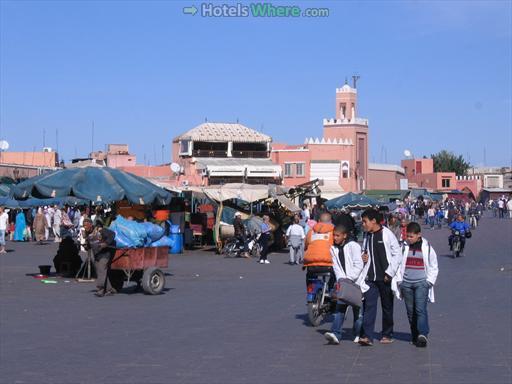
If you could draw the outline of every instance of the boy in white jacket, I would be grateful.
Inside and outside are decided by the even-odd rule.
[[[428,342],[427,338],[429,331],[427,307],[428,301],[434,302],[434,291],[433,287],[436,281],[438,274],[438,265],[436,253],[428,241],[421,236],[421,228],[418,223],[412,222],[407,225],[406,245],[403,250],[402,257],[402,262],[396,276],[397,284],[399,288],[396,292],[397,299],[403,298],[405,303],[411,330],[412,343],[418,347],[426,347]]]
[[[331,248],[331,254],[336,281],[340,279],[349,279],[356,283],[364,267],[361,254],[361,248],[358,243],[349,239],[349,231],[343,226],[339,225],[334,230],[334,244]],[[346,311],[349,305],[339,300],[336,305],[336,309],[332,326],[331,331],[324,334],[325,338],[332,344],[339,344],[342,336],[342,328]],[[359,307],[353,308],[354,316],[354,324],[359,316]]]

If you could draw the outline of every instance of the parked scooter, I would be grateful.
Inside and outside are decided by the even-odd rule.
[[[242,240],[234,237],[228,240],[227,240],[222,250],[222,254],[228,257],[242,257],[244,252],[244,245]],[[248,256],[255,258],[259,257],[261,250],[261,246],[258,241],[260,234],[249,234],[246,239],[247,239]]]

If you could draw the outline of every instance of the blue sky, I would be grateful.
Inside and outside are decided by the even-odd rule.
[[[202,4],[197,1],[4,1],[0,3],[0,136],[10,142],[11,150],[26,151],[42,148],[44,130],[47,146],[56,147],[56,129],[59,136],[59,152],[64,159],[87,155],[91,149],[91,121],[95,122],[95,149],[103,149],[106,143],[128,143],[140,162],[161,163],[164,144],[164,161],[169,161],[171,138],[205,121],[239,122],[271,135],[275,141],[301,144],[305,137],[322,135],[322,118],[334,116],[335,88],[343,85],[346,76],[359,73],[359,115],[370,119],[370,161],[398,163],[406,147],[419,157],[447,149],[463,155],[474,165],[483,165],[485,147],[487,165],[511,165],[512,127],[512,6],[510,1],[437,1],[427,2],[343,1],[276,2],[272,4],[330,8],[328,18],[207,18],[183,14],[182,7]]]

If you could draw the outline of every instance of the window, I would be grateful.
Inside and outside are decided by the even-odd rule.
[[[287,177],[292,177],[292,168],[293,164],[291,163],[285,163],[284,166],[284,176]]]
[[[450,179],[442,179],[442,187],[445,188],[449,188],[450,186]]]
[[[349,166],[348,162],[343,162],[342,165],[342,177],[345,178],[349,178]]]
[[[304,177],[305,175],[305,164],[303,163],[297,163],[296,166],[296,176],[299,177]]]
[[[180,141],[180,154],[183,155],[189,155],[189,145],[190,141],[188,140],[183,140],[185,141]]]

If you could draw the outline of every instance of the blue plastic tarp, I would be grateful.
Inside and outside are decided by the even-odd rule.
[[[63,169],[37,176],[19,183],[12,188],[13,195],[17,199],[25,199],[31,197],[44,198],[74,196],[80,199],[84,199],[99,203],[104,203],[125,200],[135,204],[157,204],[164,205],[169,203],[171,199],[171,193],[140,177],[120,170],[106,167],[85,167],[78,168]]]

